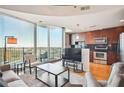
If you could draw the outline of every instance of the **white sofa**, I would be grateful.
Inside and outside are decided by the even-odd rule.
[[[110,76],[108,80],[107,81],[103,80],[96,80],[92,75],[90,72],[88,72],[85,74],[85,78],[86,82],[84,86],[87,87],[124,87],[124,63],[123,62],[120,62],[113,64]]]
[[[3,75],[2,76],[3,81],[5,81],[7,83],[8,87],[27,87],[27,85],[23,82],[25,81],[21,80],[19,76],[14,72],[10,69],[10,65],[3,65],[5,66],[0,66],[0,70],[1,70]]]

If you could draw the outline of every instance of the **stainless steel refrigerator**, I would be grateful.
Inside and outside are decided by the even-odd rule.
[[[123,62],[124,62],[124,33],[121,33],[120,36],[120,61]]]

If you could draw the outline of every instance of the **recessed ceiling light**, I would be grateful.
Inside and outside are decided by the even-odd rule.
[[[121,19],[120,22],[124,22],[124,19]]]

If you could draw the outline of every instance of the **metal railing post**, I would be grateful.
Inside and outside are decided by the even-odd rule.
[[[24,61],[24,47],[22,48],[23,58],[23,63]]]

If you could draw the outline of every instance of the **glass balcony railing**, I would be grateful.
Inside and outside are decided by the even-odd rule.
[[[7,48],[6,53],[6,62],[9,63],[13,63],[14,61],[14,63],[19,61],[23,61],[24,55],[27,54],[33,54],[34,48],[28,47],[29,48],[25,47],[27,48]],[[40,55],[45,53],[46,51],[47,53],[47,60],[49,60],[60,59],[61,57],[62,50],[61,52],[62,49],[60,48],[50,48],[50,52],[48,52],[48,48],[44,47],[38,47],[37,50],[37,57],[39,61],[41,56]],[[0,65],[3,64],[4,64],[4,48],[0,48]]]
[[[62,54],[61,49],[62,48],[50,48],[50,59],[57,59],[61,58],[61,52]]]
[[[57,47],[59,48],[56,47],[50,48],[50,52],[49,53],[48,48],[44,47],[41,47],[37,48],[37,56],[40,60],[41,54],[43,54],[47,53],[47,56],[48,60],[53,60],[60,59],[62,56],[61,52],[62,54],[62,48]]]

